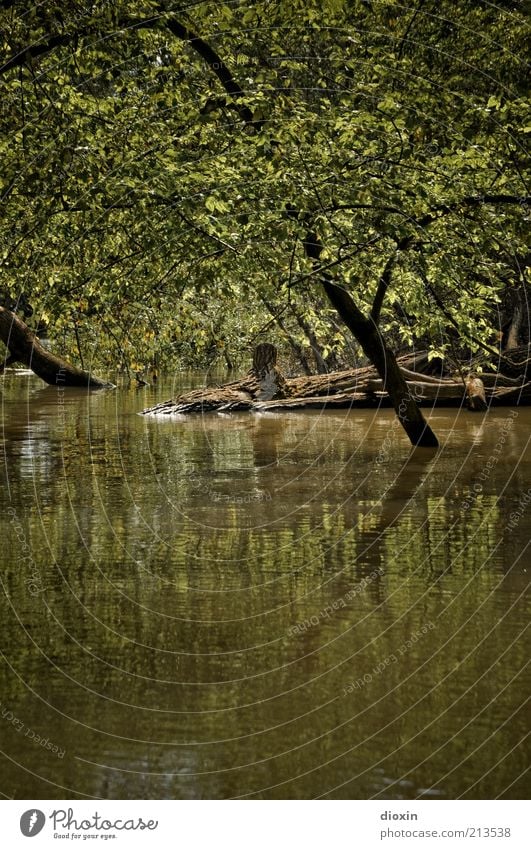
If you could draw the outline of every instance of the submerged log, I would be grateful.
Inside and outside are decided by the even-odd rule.
[[[236,389],[237,383],[233,386],[228,385],[224,387],[199,389],[187,393],[174,400],[162,402],[142,412],[157,415],[171,415],[187,413],[209,412],[213,411],[250,410],[253,405],[253,396],[248,392]]]
[[[35,335],[19,317],[5,307],[0,307],[0,339],[11,353],[3,366],[16,362],[25,365],[44,381],[48,384],[61,387],[84,386],[90,388],[112,388],[113,384],[99,379],[88,372],[82,370],[59,358],[44,348]]]

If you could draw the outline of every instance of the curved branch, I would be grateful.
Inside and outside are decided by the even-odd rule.
[[[427,226],[445,215],[458,211],[462,206],[475,208],[485,205],[520,205],[522,206],[531,204],[531,196],[520,196],[505,194],[484,194],[486,195],[467,196],[451,204],[441,204],[435,207],[432,212],[426,214],[419,219],[411,219],[414,224],[421,227]]]
[[[167,17],[165,10],[159,9],[160,15],[141,20],[127,19],[117,23],[117,31],[127,30],[154,29],[164,26],[176,37],[187,43],[202,59],[219,80],[227,94],[237,101],[244,97],[245,93],[221,57],[210,44],[173,16]],[[27,47],[17,52],[0,67],[0,76],[12,69],[26,64],[28,60],[45,55],[59,47],[66,46],[75,41],[81,36],[89,34],[92,30],[84,29],[69,33],[65,33],[49,36],[47,40]],[[258,130],[263,126],[264,121],[254,121],[252,111],[245,104],[236,102],[235,107],[242,121]]]
[[[396,251],[391,254],[386,263],[378,284],[377,290],[374,299],[370,315],[372,320],[376,324],[378,324],[383,303],[386,294],[388,290],[397,256],[397,252]]]
[[[160,16],[156,18],[151,18],[141,21],[130,21],[126,22],[127,29],[133,30],[147,28],[156,28],[162,23],[173,35],[182,41],[188,43],[193,50],[201,57],[209,68],[217,77],[227,94],[237,101],[245,96],[245,92],[236,80],[226,64],[221,57],[210,44],[176,18],[172,16],[163,21],[167,14],[164,9],[160,9]],[[263,125],[263,121],[254,121],[252,111],[244,104],[236,102],[235,106],[242,120],[247,124],[259,128]]]
[[[463,206],[475,208],[485,205],[512,205],[529,206],[531,202],[531,196],[527,195],[493,194],[484,194],[486,195],[468,196],[449,204],[441,204],[434,207],[432,211],[426,213],[419,218],[415,218],[405,211],[395,206],[361,203],[338,204],[327,207],[325,211],[373,210],[377,212],[384,212],[400,215],[416,226],[423,227],[430,225],[444,216],[457,211]]]
[[[5,73],[14,68],[20,67],[28,62],[28,60],[33,59],[51,52],[58,47],[63,46],[67,46],[74,38],[74,34],[62,34],[49,37],[48,41],[31,45],[16,53],[2,65],[0,65],[0,75]]]
[[[192,49],[199,55],[218,78],[226,92],[237,100],[245,96],[245,92],[237,82],[220,56],[207,42],[174,18],[170,18],[167,22],[167,27],[173,35],[189,44]],[[236,107],[241,119],[247,124],[260,124],[264,122],[253,122],[253,114],[247,105],[237,103]]]
[[[6,360],[3,367],[14,362],[19,362],[27,366],[38,376],[47,383],[62,388],[68,386],[79,386],[91,388],[111,388],[113,385],[75,367],[46,350],[25,323],[12,312],[4,307],[0,307],[0,339],[8,348],[10,355]]]

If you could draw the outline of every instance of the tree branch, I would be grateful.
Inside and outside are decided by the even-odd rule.
[[[400,42],[399,49],[397,55],[398,59],[401,59],[403,54],[404,48],[410,32],[413,26],[415,21],[422,9],[426,1],[427,0],[419,0],[419,3],[410,20],[407,25],[403,35]]]
[[[236,100],[243,98],[245,93],[232,74],[220,55],[203,39],[173,16],[167,18],[164,24],[165,11],[160,8],[160,16],[150,18],[143,20],[124,20],[117,24],[118,31],[125,29],[132,31],[140,29],[154,29],[164,25],[173,35],[189,45],[205,62],[221,83],[225,91]],[[66,46],[76,40],[82,35],[88,34],[91,30],[85,29],[70,33],[64,33],[51,36],[42,43],[31,45],[17,52],[0,67],[0,75],[4,74],[13,68],[26,64],[28,60],[42,56],[61,46]],[[244,103],[236,103],[236,108],[240,117],[247,125],[251,125],[258,129],[263,125],[263,121],[254,121],[252,111]]]
[[[426,289],[432,297],[445,319],[453,326],[459,335],[466,335],[469,339],[495,358],[499,358],[499,352],[489,346],[469,331],[464,330],[445,307],[444,303],[428,279],[427,275],[423,270],[422,276]]]
[[[384,299],[390,284],[393,270],[397,257],[397,253],[395,250],[387,260],[382,274],[380,277],[376,293],[374,299],[370,315],[372,320],[375,324],[379,323],[380,314]]]
[[[417,226],[424,227],[434,222],[443,216],[459,210],[463,206],[475,208],[485,205],[527,205],[531,203],[531,196],[520,196],[505,194],[484,194],[486,195],[468,196],[451,204],[442,204],[435,207],[432,212],[426,214],[419,219],[411,219]]]
[[[425,213],[421,218],[415,218],[403,210],[393,206],[359,203],[339,204],[327,207],[325,211],[372,210],[376,212],[386,212],[400,215],[416,226],[425,227],[438,220],[442,217],[457,211],[463,206],[476,208],[485,205],[531,205],[531,196],[527,195],[520,196],[505,194],[484,194],[486,195],[467,196],[450,204],[441,204],[434,207],[432,211]]]
[[[189,44],[192,49],[204,60],[210,69],[218,78],[227,93],[237,100],[245,96],[245,92],[236,81],[225,63],[217,52],[205,41],[174,18],[170,18],[167,22],[167,27],[173,35]],[[260,125],[264,122],[254,122],[252,111],[245,104],[237,103],[236,107],[241,119],[248,125]]]
[[[0,65],[0,75],[7,73],[11,69],[19,67],[27,63],[29,59],[37,58],[50,52],[59,47],[69,45],[75,36],[71,34],[62,34],[49,37],[48,41],[31,45],[16,53],[2,65]]]
[[[372,320],[376,325],[379,322],[381,310],[384,300],[391,282],[392,273],[398,256],[399,251],[404,251],[411,247],[415,242],[415,237],[409,236],[403,238],[397,243],[397,247],[394,253],[388,258],[382,274],[380,278],[370,314]]]

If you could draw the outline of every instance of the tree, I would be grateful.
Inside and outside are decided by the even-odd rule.
[[[131,344],[142,358],[163,342],[170,351],[181,337],[196,339],[205,351],[230,327],[214,325],[217,300],[240,309],[248,338],[270,320],[271,304],[295,344],[309,341],[322,357],[333,311],[322,306],[324,291],[358,337],[367,355],[378,359],[389,388],[394,361],[384,337],[407,342],[427,340],[434,356],[458,347],[470,356],[485,348],[495,358],[497,338],[496,309],[505,288],[523,285],[524,229],[529,208],[524,144],[528,113],[523,55],[527,26],[519,3],[421,2],[411,7],[385,2],[326,1],[301,4],[196,5],[190,13],[167,3],[70,4],[66,10],[41,6],[29,13],[21,2],[3,3],[5,105],[3,143],[5,217],[12,226],[3,249],[4,286],[29,292],[37,312],[60,331],[113,340],[126,359]],[[395,385],[395,408],[404,409],[404,386]],[[334,328],[332,350],[344,347],[341,335]]]

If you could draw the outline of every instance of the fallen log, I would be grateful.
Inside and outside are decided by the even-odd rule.
[[[481,373],[481,379],[485,387],[488,388],[494,389],[506,387],[515,387],[522,386],[524,381],[524,375],[514,378],[497,373],[493,374],[489,373]]]
[[[194,413],[246,411],[267,412],[305,409],[370,408],[392,405],[374,366],[369,366],[322,375],[285,378],[276,366],[276,353],[271,345],[258,346],[253,359],[253,368],[239,381],[234,381],[223,386],[197,389],[142,411],[144,415],[169,415]],[[458,407],[470,405],[471,409],[485,409],[492,404],[531,404],[531,383],[522,385],[518,380],[492,374],[485,387],[480,379],[472,376],[466,381],[417,373],[403,366],[402,370],[410,394],[420,406],[447,406]],[[409,364],[411,357],[397,359],[399,363],[405,359]]]
[[[297,398],[287,398],[278,400],[264,401],[257,401],[251,404],[251,408],[256,411],[265,412],[300,409],[354,408],[366,408],[370,405],[367,394],[362,393],[339,393],[328,397],[320,396]],[[374,401],[373,406],[378,405]]]
[[[253,397],[250,393],[228,386],[217,388],[208,388],[191,391],[174,400],[162,402],[142,412],[157,415],[172,415],[186,413],[209,412],[213,411],[248,410],[253,406]]]
[[[424,376],[419,375],[417,380],[407,380],[407,385],[409,390],[414,398],[423,401],[428,401],[449,400],[463,397],[464,389],[462,382],[451,382],[442,381],[437,383],[431,382],[424,382]],[[367,381],[365,385],[367,393],[382,392],[384,388],[382,379],[372,379]]]
[[[427,350],[423,351],[417,351],[405,354],[397,357],[397,361],[401,368],[407,369],[424,376],[433,376],[437,379],[443,379],[448,376],[447,365],[440,357],[430,358],[430,353]]]
[[[84,386],[90,388],[112,388],[113,384],[102,380],[82,370],[59,358],[43,347],[36,336],[18,316],[4,307],[0,307],[0,339],[11,353],[4,363],[4,369],[7,364],[18,362],[28,367],[47,384],[54,385],[61,387]]]
[[[442,384],[453,384],[456,382],[450,377],[445,377],[439,378],[435,376],[414,371],[411,370],[401,365],[401,370],[407,381],[421,381],[424,383],[431,383],[439,385]],[[397,360],[400,364],[400,360]]]
[[[531,404],[531,381],[517,387],[492,390],[489,396],[489,404],[496,406],[522,406]]]

